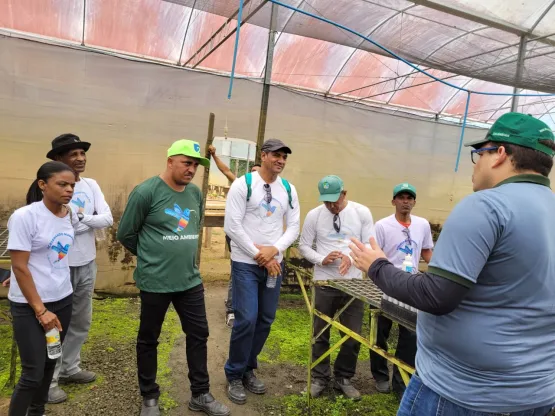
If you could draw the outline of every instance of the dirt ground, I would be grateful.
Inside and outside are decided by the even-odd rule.
[[[250,416],[271,414],[277,416],[278,412],[264,410],[268,404],[275,403],[277,398],[301,392],[305,386],[307,374],[305,366],[289,364],[275,364],[261,363],[258,373],[259,377],[265,381],[268,387],[268,394],[261,396],[249,395],[247,404],[243,406],[234,405],[226,398],[226,381],[223,369],[228,353],[230,330],[224,323],[225,312],[224,301],[227,295],[227,286],[229,275],[229,260],[224,258],[224,237],[222,231],[215,229],[211,248],[204,250],[201,267],[206,289],[206,306],[210,332],[208,347],[208,362],[211,386],[211,391],[215,397],[228,405],[234,415]],[[70,387],[63,386],[71,398],[63,404],[47,406],[47,416],[86,416],[107,415],[111,416],[138,415],[140,410],[140,398],[137,384],[134,334],[136,334],[136,322],[127,329],[129,333],[125,341],[114,344],[111,339],[96,336],[93,342],[94,348],[89,348],[83,355],[83,367],[96,372],[99,376],[99,381],[89,386]],[[198,414],[188,410],[187,405],[190,396],[184,335],[180,334],[169,356],[169,379],[163,387],[163,392],[170,397],[170,409],[162,414],[173,416]],[[375,393],[374,384],[370,376],[368,361],[359,363],[357,375],[354,381],[363,394]],[[132,322],[138,317],[139,304],[138,300],[131,300],[125,304],[127,309],[121,312]],[[280,308],[304,307],[302,303],[284,299],[280,304]],[[6,415],[9,398],[0,399],[0,415]],[[161,338],[159,349],[165,341]],[[110,325],[110,321],[102,324]]]

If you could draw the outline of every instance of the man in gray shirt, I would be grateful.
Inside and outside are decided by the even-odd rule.
[[[412,377],[399,410],[398,416],[472,415],[509,414],[513,416],[547,416],[555,405],[555,244],[555,226],[552,222],[555,200],[548,177],[553,165],[555,139],[551,130],[545,123],[528,115],[517,113],[508,113],[499,118],[482,141],[466,144],[474,147],[470,155],[475,165],[472,180],[475,193],[463,199],[455,208],[445,223],[434,251],[428,273],[413,275],[400,271],[390,264],[374,241],[370,250],[355,240],[351,246],[353,260],[386,294],[419,309],[417,328],[418,346],[416,361],[416,376]]]

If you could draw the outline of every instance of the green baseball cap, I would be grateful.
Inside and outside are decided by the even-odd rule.
[[[399,194],[404,192],[409,194],[416,198],[416,191],[415,187],[408,183],[403,183],[396,185],[393,190],[393,198],[394,198]]]
[[[198,159],[200,164],[205,167],[210,167],[210,160],[201,156],[200,151],[200,147],[199,143],[194,141],[182,139],[174,142],[168,150],[167,155],[169,157],[178,155],[182,155]]]
[[[344,185],[342,179],[335,175],[328,175],[321,179],[318,184],[318,189],[320,194],[319,201],[328,202],[337,202],[341,195],[341,193],[344,189]]]
[[[540,120],[530,115],[514,112],[504,114],[498,118],[489,130],[485,138],[477,141],[466,143],[465,146],[470,146],[477,148],[487,142],[503,142],[534,149],[553,157],[555,153],[553,150],[538,142],[541,140],[555,141],[555,137],[549,126]]]

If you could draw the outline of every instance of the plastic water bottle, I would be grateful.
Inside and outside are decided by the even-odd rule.
[[[413,271],[413,266],[412,255],[408,254],[407,254],[402,264],[402,270],[406,272],[412,273]]]
[[[52,359],[56,359],[60,357],[62,353],[62,349],[59,332],[57,328],[54,328],[46,332],[46,342],[47,352],[48,358]]]
[[[272,289],[276,287],[278,277],[280,276],[272,276],[268,275],[266,285],[267,288],[271,288]]]

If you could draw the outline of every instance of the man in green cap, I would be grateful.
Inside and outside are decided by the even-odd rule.
[[[368,208],[360,204],[347,200],[347,194],[342,180],[337,176],[331,175],[323,178],[318,184],[319,200],[324,203],[308,213],[303,225],[299,248],[304,258],[314,264],[313,280],[350,279],[361,279],[361,272],[352,263],[348,255],[350,239],[354,237],[366,242],[374,233],[374,226],[372,214]],[[356,400],[360,399],[360,394],[351,383],[351,378],[355,375],[360,343],[351,338],[342,344],[334,365],[334,388],[342,392],[346,397]],[[315,290],[315,308],[328,316],[333,316],[351,300],[351,296],[331,287],[317,286]],[[310,393],[312,397],[319,397],[331,381],[330,359],[329,355],[313,369]],[[359,300],[354,300],[340,316],[340,322],[348,328],[357,333],[361,333],[364,310],[363,303]],[[311,350],[314,362],[330,348],[330,327],[315,341]],[[314,333],[318,335],[326,326],[326,322],[317,317],[314,321]],[[313,241],[317,244],[313,250]]]
[[[137,256],[137,266],[134,273],[136,284],[140,290],[141,306],[140,323],[137,341],[137,359],[139,386],[143,400],[141,416],[160,416],[158,401],[160,390],[156,381],[158,340],[168,307],[173,304],[186,335],[186,350],[192,396],[188,406],[191,410],[202,411],[211,416],[226,416],[231,413],[226,406],[216,401],[209,391],[209,378],[207,366],[207,341],[209,333],[205,309],[204,290],[196,260],[203,197],[199,188],[191,183],[199,165],[209,167],[209,159],[201,157],[199,143],[188,140],[178,140],[168,149],[166,170],[160,175],[149,179],[134,188],[130,196],[118,228],[117,238],[131,253]]]
[[[392,204],[395,208],[395,213],[378,221],[376,225],[376,241],[391,263],[400,270],[408,255],[412,260],[412,267],[414,272],[418,271],[419,261],[421,256],[428,264],[432,256],[433,241],[429,222],[424,218],[410,214],[416,204],[416,190],[414,186],[406,182],[394,186]],[[414,366],[417,347],[416,334],[403,326],[399,325],[399,333],[395,356],[409,365]],[[381,394],[390,392],[389,381],[390,377],[387,361],[384,357],[371,351],[370,355],[372,375],[376,383],[376,388]],[[377,346],[387,351],[387,342],[392,326],[392,321],[379,314],[377,330]],[[405,390],[405,386],[397,366],[393,366],[392,387],[398,397],[402,397]]]
[[[555,196],[550,188],[549,174],[553,166],[555,139],[551,130],[545,123],[528,115],[509,112],[498,119],[483,139],[469,144],[474,168],[472,180],[475,193],[464,198],[454,209],[446,221],[437,243],[427,272],[415,275],[401,271],[391,264],[373,239],[370,250],[358,241],[353,241],[351,255],[357,267],[365,271],[384,293],[420,310],[417,323],[418,349],[416,360],[416,373],[411,379],[398,412],[399,416],[474,415],[549,416],[555,405],[555,228],[552,218],[555,211]]]

